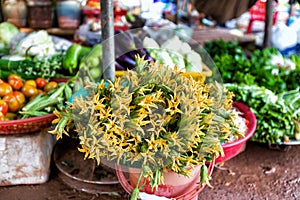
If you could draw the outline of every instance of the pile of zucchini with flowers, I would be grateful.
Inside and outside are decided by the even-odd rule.
[[[192,168],[201,165],[201,179],[198,183],[207,184],[211,178],[208,174],[206,163],[211,161],[217,157],[223,155],[222,142],[229,140],[233,137],[239,138],[244,136],[234,122],[235,116],[232,111],[232,103],[233,93],[228,91],[218,83],[207,83],[195,80],[191,77],[182,76],[182,72],[157,62],[150,62],[141,57],[137,56],[135,69],[126,71],[123,76],[119,77],[113,82],[101,80],[97,83],[86,82],[84,88],[75,93],[65,110],[55,112],[57,117],[55,121],[56,127],[50,132],[56,134],[58,139],[66,135],[74,134],[80,139],[79,151],[85,153],[85,158],[97,159],[98,163],[102,160],[109,160],[119,165],[123,165],[141,169],[140,175],[150,182],[152,189],[163,183],[163,172],[171,170],[179,174],[188,176]],[[140,188],[138,183],[132,193],[132,199],[137,199]]]
[[[291,56],[282,55],[276,48],[266,48],[261,50],[257,49],[244,51],[246,50],[236,42],[226,42],[221,39],[205,43],[205,48],[212,57],[217,67],[220,71],[225,87],[235,93],[235,101],[240,101],[245,103],[252,109],[256,116],[257,120],[257,126],[255,134],[251,138],[252,141],[274,145],[295,144],[299,144],[300,140],[300,93],[299,89],[300,71],[300,55],[289,55]]]

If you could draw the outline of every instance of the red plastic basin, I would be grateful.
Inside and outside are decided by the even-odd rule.
[[[244,114],[244,118],[246,119],[247,131],[244,138],[241,138],[232,142],[226,143],[222,145],[225,156],[221,157],[221,156],[216,159],[216,163],[223,162],[228,160],[234,157],[244,150],[246,146],[246,142],[251,138],[254,133],[256,129],[257,122],[256,117],[249,107],[244,104],[240,102],[234,102],[233,105],[237,109]]]

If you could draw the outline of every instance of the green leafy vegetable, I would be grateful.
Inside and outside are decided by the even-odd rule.
[[[7,78],[9,74],[15,73],[20,75],[23,79],[34,79],[40,77],[46,78],[46,79],[57,76],[59,70],[61,70],[62,62],[62,54],[56,54],[51,57],[42,59],[32,58],[24,58],[26,59],[16,61],[7,59],[0,59],[0,78],[5,79]]]
[[[143,42],[143,46],[147,49],[148,52],[150,52],[150,56],[160,63],[163,63],[171,67],[171,68],[178,67],[178,69],[183,70],[189,72],[201,72],[202,70],[202,59],[199,53],[193,50],[190,45],[186,43],[181,41],[176,35],[165,42],[163,44],[159,45],[154,39],[146,37]]]
[[[51,37],[47,32],[46,30],[38,30],[40,31],[31,32],[18,42],[15,49],[13,49],[12,53],[27,57],[27,56],[34,57],[48,57],[54,55],[56,52],[55,46],[53,41]]]
[[[61,110],[65,108],[65,102],[69,99],[72,94],[72,90],[71,85],[72,85],[74,80],[71,78],[68,82],[64,83],[59,83],[58,87],[57,87],[46,94],[40,94],[38,95],[26,104],[19,112],[22,116],[22,118],[26,118],[34,116],[40,116],[45,114],[46,113],[51,113],[55,110]]]
[[[256,131],[251,140],[264,143],[279,143],[287,141],[291,139],[300,139],[300,96],[299,92],[300,68],[300,55],[293,55],[289,58],[295,63],[296,68],[292,69],[288,67],[278,66],[272,63],[272,58],[280,53],[274,48],[256,49],[247,53],[242,48],[238,42],[226,42],[222,40],[217,40],[205,43],[205,48],[212,57],[217,68],[212,70],[219,70],[222,78],[227,88],[235,94],[236,101],[242,101],[252,108],[258,120]]]
[[[0,53],[8,53],[9,51],[9,45],[14,36],[15,36],[19,33],[19,29],[15,26],[12,24],[8,22],[3,22],[1,23],[0,24]]]
[[[284,68],[272,65],[271,60],[272,56],[278,53],[277,49],[272,48],[268,48],[261,50],[254,50],[249,57],[242,48],[237,42],[225,42],[222,40],[217,40],[205,43],[205,48],[212,57],[214,61],[217,68],[220,72],[223,80],[226,83],[230,83],[245,84],[252,85],[263,86],[277,93],[285,91],[288,87],[286,81],[288,74],[293,73]]]
[[[289,102],[283,98],[284,94],[280,95],[277,95],[271,91],[263,87],[246,85],[229,84],[229,83],[224,85],[228,90],[233,91],[235,95],[236,101],[240,101],[246,103],[253,111],[256,116],[257,120],[257,128],[254,134],[251,139],[253,141],[265,143],[269,143],[274,144],[283,142],[295,137],[295,131],[294,133],[295,125],[293,119],[293,111],[288,105]]]

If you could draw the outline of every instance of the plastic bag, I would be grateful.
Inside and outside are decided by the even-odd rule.
[[[290,26],[292,29],[296,31],[297,35],[297,43],[300,44],[300,19],[297,18],[297,20],[296,18]]]
[[[272,39],[271,37],[272,45],[274,47],[281,51],[285,50],[285,49],[293,47],[297,45],[297,34],[295,30],[293,28],[289,27],[283,23],[280,23],[273,29],[272,34]]]

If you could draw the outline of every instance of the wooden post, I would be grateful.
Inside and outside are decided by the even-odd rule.
[[[115,59],[114,44],[114,17],[113,4],[113,0],[102,0],[100,1],[101,11],[101,25],[102,29],[101,30],[101,37],[103,52],[102,61],[103,59],[103,68],[102,66],[103,76],[106,81],[107,80],[114,81],[115,79],[115,67],[114,63]]]
[[[273,0],[267,0],[266,7],[266,11],[265,24],[264,37],[263,46],[261,47],[266,48],[271,47],[271,40],[272,32],[273,14]]]

